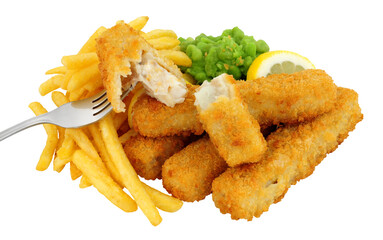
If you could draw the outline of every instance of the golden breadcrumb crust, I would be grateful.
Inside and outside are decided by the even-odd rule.
[[[363,116],[360,108],[358,104],[358,97],[357,93],[350,89],[338,88],[338,96],[335,108],[329,112],[317,117],[311,121],[296,125],[282,127],[275,132],[270,134],[267,139],[268,147],[265,158],[259,164],[249,164],[229,169],[214,180],[212,186],[213,196],[213,200],[216,206],[223,213],[230,213],[232,219],[244,219],[251,220],[253,216],[258,217],[264,212],[268,210],[270,205],[281,200],[290,186],[312,174],[315,168],[325,157],[329,153],[335,150],[355,127],[358,122],[362,120]]]
[[[160,179],[162,166],[166,159],[167,159],[180,150],[185,146],[186,142],[185,138],[175,136],[155,138],[144,137],[140,135],[135,136],[130,138],[125,144],[124,148],[125,152],[138,175],[148,180]]]
[[[275,74],[250,81],[239,81],[238,86],[240,93],[247,104],[250,112],[253,117],[258,120],[261,126],[268,126],[281,123],[296,123],[311,119],[323,113],[330,111],[333,107],[336,100],[337,92],[337,88],[332,79],[325,71],[318,69],[312,69],[290,74]]]
[[[188,85],[188,92],[183,103],[177,104],[172,108],[165,105],[147,95],[141,97],[133,107],[133,128],[142,135],[150,137],[154,137],[178,135],[182,135],[186,136],[192,134],[199,135],[204,132],[202,125],[199,121],[196,121],[197,117],[197,112],[193,102],[195,101],[194,92],[195,86]]]
[[[232,76],[226,75],[224,80],[231,90],[230,97],[219,97],[213,102],[208,105],[206,109],[203,110],[198,106],[199,117],[204,129],[209,135],[211,141],[218,151],[220,155],[227,163],[231,167],[245,163],[251,163],[259,161],[261,159],[267,148],[266,142],[260,130],[260,127],[258,123],[250,114],[248,110],[247,104],[243,102],[234,79]]]
[[[115,112],[121,112],[125,111],[125,105],[121,100],[122,89],[129,87],[129,81],[136,73],[134,68],[135,64],[140,63],[143,52],[150,52],[154,57],[157,62],[171,73],[180,79],[182,79],[182,73],[172,61],[166,58],[161,58],[158,53],[144,38],[140,36],[139,32],[135,30],[127,24],[120,22],[113,27],[105,31],[100,37],[96,39],[96,43],[97,53],[100,61],[99,68],[103,82],[108,94],[108,99],[111,103]]]
[[[296,123],[311,119],[332,109],[336,100],[336,86],[330,76],[326,74],[323,70],[312,69],[295,73],[290,75],[282,74],[277,74],[252,81],[237,81],[240,94],[243,100],[248,106],[250,114],[258,121],[262,128],[275,124],[286,123]],[[198,134],[203,132],[202,126],[197,116],[197,110],[194,105],[194,98],[193,94],[189,94],[184,103],[178,104],[173,108],[168,107],[160,102],[148,96],[137,101],[134,107],[133,123],[134,129],[142,135],[153,137],[188,134],[193,133]]]
[[[166,190],[175,197],[184,201],[190,202],[202,200],[211,193],[211,185],[213,180],[227,168],[227,164],[219,155],[213,144],[212,144],[207,136],[204,137],[190,144],[185,148],[168,159],[165,162],[162,168],[162,175],[163,185]]]

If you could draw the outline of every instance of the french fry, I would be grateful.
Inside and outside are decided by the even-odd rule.
[[[173,61],[176,65],[182,66],[189,67],[192,65],[192,61],[191,60],[185,53],[181,51],[171,50],[160,50],[159,53],[161,56],[166,57]]]
[[[107,171],[95,163],[94,159],[90,158],[85,152],[81,150],[77,150],[73,156],[73,162],[80,171],[88,178],[95,188],[109,200],[118,207],[124,211],[129,212],[135,211],[137,209],[137,205],[122,189],[110,176]]]
[[[41,96],[44,96],[49,93],[59,88],[61,85],[64,79],[64,75],[60,74],[58,75],[56,75],[47,80],[40,85],[39,90]]]
[[[92,92],[96,90],[99,90],[103,88],[103,80],[102,82],[101,76],[99,77],[97,77],[91,81],[85,84],[83,87],[90,92]]]
[[[96,161],[96,160],[100,159],[100,157],[97,152],[92,143],[89,139],[87,135],[85,134],[84,130],[80,129],[66,129],[67,134],[70,136],[83,151]]]
[[[147,16],[142,16],[140,17],[139,17],[128,23],[128,25],[129,25],[136,30],[139,31],[143,29],[149,19],[149,17]]]
[[[42,171],[46,170],[49,166],[51,162],[55,152],[57,146],[58,140],[58,134],[57,127],[51,124],[44,124],[44,127],[48,135],[46,145],[44,148],[37,165],[35,170]],[[29,107],[37,116],[46,113],[47,111],[40,103],[36,102],[32,102],[29,106]]]
[[[163,37],[168,37],[172,38],[177,39],[177,36],[175,32],[171,30],[156,29],[151,31],[147,33],[142,34],[144,35],[142,36],[147,40]]]
[[[57,152],[57,156],[64,161],[67,159],[67,161],[66,163],[70,161],[70,158],[74,152],[76,148],[76,145],[74,141],[67,133],[67,129],[66,128],[64,140],[61,147],[60,148]]]
[[[96,52],[96,43],[95,39],[100,36],[103,32],[107,30],[106,28],[102,26],[103,27],[98,28],[91,36],[79,51],[78,54],[85,53]]]
[[[67,159],[62,159],[57,156],[56,156],[53,161],[53,170],[59,172],[60,172],[64,169],[65,165],[69,162]]]
[[[62,57],[61,61],[64,66],[68,69],[79,69],[84,68],[92,64],[97,63],[99,62],[98,57],[96,52],[91,52],[89,53],[84,53],[75,55],[71,55]]]
[[[89,125],[89,129],[91,133],[93,140],[94,143],[100,155],[102,160],[109,171],[112,177],[119,185],[123,187],[123,182],[122,184],[121,176],[114,164],[111,160],[110,158],[104,142],[97,122],[93,124]]]
[[[182,207],[183,203],[181,200],[165,194],[149,186],[144,183],[142,183],[146,191],[150,196],[157,208],[167,212],[175,212],[179,210]]]
[[[112,177],[120,186],[123,186],[120,174],[113,163],[110,159],[106,148],[102,138],[101,133],[96,123],[89,125],[89,129],[100,154]],[[164,211],[170,212],[174,212],[178,210],[182,207],[182,201],[165,194],[150,187],[143,183],[144,188],[148,193],[153,201],[156,207]],[[137,134],[132,130],[131,135]]]
[[[58,66],[60,67],[53,68],[45,72],[47,73],[44,74],[48,75],[55,74],[64,74],[68,71],[67,70],[65,66]]]
[[[92,158],[94,159],[95,163],[97,163],[101,168],[105,167],[102,162],[96,150],[85,132],[86,132],[86,128],[82,128],[84,129],[66,129],[68,136],[72,138],[80,148],[83,151],[87,154]],[[82,176],[79,186],[80,188],[84,188],[88,187],[92,185],[92,183],[86,176]]]
[[[148,40],[148,41],[155,49],[160,50],[167,49],[171,49],[175,47],[180,44],[180,41],[177,39],[176,39],[169,37],[159,37],[161,38],[157,38]]]
[[[69,101],[66,97],[62,92],[54,91],[51,95],[52,100],[55,104],[58,108],[59,107],[69,102]],[[64,141],[65,137],[65,129],[57,126],[57,127],[59,134],[59,140],[57,145],[57,149],[60,149]],[[55,163],[57,165],[56,161],[57,163],[56,157],[53,163],[54,170],[58,171],[59,172],[63,169],[65,165],[58,168],[55,167]],[[61,162],[61,160],[57,161],[60,162]]]
[[[119,137],[119,140],[121,144],[123,144],[127,141],[132,137],[137,135],[137,132],[134,131],[134,129],[130,129],[130,130]]]
[[[88,187],[92,186],[92,184],[88,178],[86,176],[82,175],[82,178],[81,176],[79,187],[83,189]]]
[[[55,91],[53,91],[51,96],[52,100],[55,104],[58,108],[59,107],[69,102],[68,98],[61,92]]]
[[[56,125],[58,132],[58,139],[59,137],[56,150],[57,153],[57,150],[61,148],[63,142],[65,137],[65,129],[61,127],[57,126]]]
[[[170,50],[181,51],[181,49],[180,45],[178,45],[173,48]]]
[[[76,166],[73,162],[70,162],[70,171],[71,179],[74,180],[75,180],[81,176],[82,176],[82,173]]]
[[[103,139],[105,143],[107,149],[110,157],[112,161],[120,173],[122,180],[124,185],[132,195],[143,212],[148,218],[152,225],[157,226],[162,220],[156,207],[140,181],[137,174],[134,169],[130,163],[118,138],[117,132],[113,124],[113,120],[110,114],[104,118],[100,120],[100,127]]]
[[[98,64],[94,63],[93,64],[85,68],[81,69],[78,71],[74,72],[69,82],[68,81],[67,89],[68,91],[73,92],[73,90],[78,89],[83,86],[90,81],[97,81],[97,78],[101,78],[100,73],[98,68]]]
[[[67,90],[68,83],[69,83],[72,77],[75,72],[74,70],[68,70],[64,76],[64,78],[61,86],[60,87],[65,90]]]
[[[75,101],[86,98],[86,96],[88,93],[88,92],[85,88],[81,87],[79,88],[74,90],[70,92],[68,90],[67,94],[69,94],[68,97],[70,101]]]

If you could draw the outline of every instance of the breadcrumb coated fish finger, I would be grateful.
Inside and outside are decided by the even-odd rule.
[[[188,136],[192,134],[201,135],[204,131],[201,124],[197,118],[197,112],[194,104],[195,98],[193,94],[196,86],[188,85],[188,92],[183,103],[177,104],[172,108],[165,105],[150,96],[142,96],[133,107],[133,126],[134,130],[144,136],[151,137],[156,137],[178,135]]]
[[[297,123],[312,119],[319,115],[329,111],[333,108],[336,100],[336,86],[330,76],[326,74],[323,70],[316,69],[312,69],[290,74],[277,74],[251,81],[236,81],[241,97],[248,106],[249,113],[258,121],[262,128],[275,124],[284,123]],[[196,87],[189,87],[189,91],[188,95],[183,103],[177,104],[174,108],[168,107],[152,98],[147,96],[142,98],[134,105],[133,112],[133,128],[142,135],[152,137],[176,135],[202,134],[203,131],[202,126],[197,116],[197,110],[193,104],[195,99],[192,93]]]
[[[138,82],[142,82],[146,90],[146,92],[168,106],[172,107],[177,103],[183,102],[187,90],[185,81],[179,68],[170,60],[161,56],[158,51],[149,44],[141,35],[138,31],[121,21],[111,28],[103,32],[96,40],[97,55],[100,61],[99,68],[103,84],[107,91],[108,98],[115,112],[125,112],[125,105],[121,98],[122,93],[130,87]]]
[[[162,168],[162,179],[164,188],[175,197],[184,201],[190,202],[202,200],[211,193],[211,187],[212,181],[224,171],[226,170],[227,166],[226,162],[219,155],[213,144],[209,140],[208,136],[204,136],[204,137],[190,144],[185,148],[168,159],[165,162]]]
[[[199,114],[199,118],[204,128],[209,135],[212,142],[217,149],[221,157],[223,157],[229,166],[231,167],[245,163],[253,163],[259,161],[262,157],[266,150],[267,146],[266,142],[260,130],[259,124],[250,114],[248,110],[247,105],[243,102],[235,83],[235,80],[231,75],[223,74],[213,79],[209,82],[205,81],[196,91],[195,95],[196,99],[195,104]]]
[[[268,210],[270,205],[281,200],[290,186],[312,174],[315,168],[324,158],[329,153],[335,150],[355,127],[358,122],[362,120],[363,116],[358,103],[358,97],[357,93],[350,89],[338,88],[338,96],[336,106],[333,110],[320,116],[309,122],[298,125],[282,127],[267,137],[268,149],[265,158],[258,164],[249,164],[229,169],[214,180],[212,186],[213,196],[213,200],[216,206],[223,213],[230,213],[232,219],[244,219],[251,220],[253,216],[258,217],[264,212]]]
[[[243,96],[244,102],[248,104],[248,109],[252,116],[259,121],[260,126],[268,126],[281,123],[297,123],[312,119],[319,115],[329,111],[333,108],[337,97],[337,88],[332,79],[324,70],[316,69],[311,69],[291,74],[273,74],[267,77],[260,78],[250,81],[239,81],[237,85],[242,96]]]
[[[167,159],[180,150],[184,147],[186,143],[186,139],[181,137],[176,136],[162,137],[156,138],[144,137],[140,135],[135,136],[130,138],[125,144],[124,148],[125,152],[138,175],[148,180],[153,180],[161,177],[161,172],[162,166],[166,159]]]

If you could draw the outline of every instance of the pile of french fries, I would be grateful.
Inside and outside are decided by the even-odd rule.
[[[72,181],[81,177],[79,187],[85,188],[93,185],[96,189],[115,205],[124,211],[129,212],[135,211],[139,206],[154,227],[162,221],[158,209],[169,212],[174,212],[180,209],[182,205],[182,201],[165,194],[147,185],[141,181],[130,163],[123,149],[123,143],[136,134],[131,127],[131,112],[135,101],[145,92],[142,86],[137,86],[129,96],[124,100],[128,107],[128,111],[118,114],[113,112],[98,122],[78,129],[66,129],[48,124],[43,125],[48,136],[46,144],[35,169],[45,171],[53,160],[53,169],[58,172],[62,171],[67,164],[69,164]],[[104,89],[98,66],[99,62],[96,52],[96,43],[95,39],[105,31],[106,27],[100,27],[89,39],[76,55],[65,56],[61,59],[63,66],[57,67],[47,71],[46,73],[55,75],[43,83],[38,90],[43,97],[50,92],[53,101],[57,107],[69,102],[93,96]],[[175,64],[183,66],[191,66],[191,61],[187,55],[179,50],[179,42],[175,33],[170,30],[155,30],[145,33],[141,31],[148,21],[148,17],[140,17],[127,24],[140,32],[145,39],[164,56],[172,60]],[[46,109],[39,102],[33,102],[28,106],[37,115],[47,113]],[[131,195],[124,191],[125,187]],[[63,91],[55,91],[59,88]]]

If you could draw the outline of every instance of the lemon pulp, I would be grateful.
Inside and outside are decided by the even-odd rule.
[[[264,77],[273,74],[287,73],[289,74],[307,69],[312,69],[316,67],[306,58],[296,53],[288,51],[284,51],[278,50],[280,51],[273,51],[262,54],[255,59],[251,65],[248,71],[247,76],[247,80],[257,79],[255,78]]]

